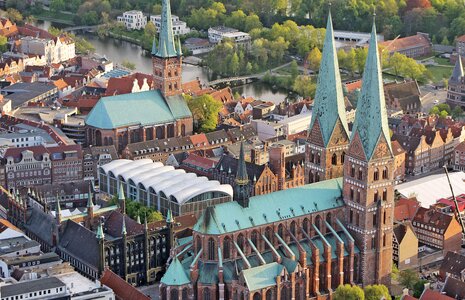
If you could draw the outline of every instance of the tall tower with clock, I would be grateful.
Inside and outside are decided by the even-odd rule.
[[[344,156],[348,148],[349,143],[348,126],[346,118],[346,113],[336,49],[334,42],[334,37],[331,14],[329,13],[327,24],[326,33],[315,98],[308,138],[307,139],[305,177],[307,182],[311,183],[341,177],[343,174]]]
[[[152,50],[152,60],[153,70],[154,88],[160,90],[165,97],[181,94],[182,90],[182,53],[179,37],[176,42],[174,35],[170,4],[170,0],[163,0],[162,5],[161,23],[158,41],[154,38]]]

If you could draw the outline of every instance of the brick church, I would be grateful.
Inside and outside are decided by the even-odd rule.
[[[129,144],[151,140],[190,135],[193,131],[193,117],[182,94],[182,53],[180,40],[175,41],[169,1],[163,1],[161,27],[158,40],[154,39],[152,50],[153,80],[154,90],[105,97],[101,98],[86,118],[87,136],[87,144],[97,146],[114,145],[119,153]]]
[[[393,178],[394,172],[393,154],[390,142],[375,24],[373,28],[363,79],[363,84],[353,129],[349,132],[345,114],[343,93],[333,34],[331,15],[329,15],[312,120],[308,141],[306,171],[310,184],[264,195],[250,197],[249,179],[242,152],[236,176],[235,201],[207,208],[194,227],[192,241],[172,250],[167,271],[161,280],[160,291],[161,299],[242,299],[258,300],[265,299],[331,299],[331,295],[338,286],[346,283],[364,286],[377,283],[389,285],[392,260],[394,184]]]

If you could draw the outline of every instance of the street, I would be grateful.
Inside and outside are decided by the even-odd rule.
[[[439,103],[444,103],[446,100],[447,95],[447,91],[445,90],[439,89],[439,90],[430,85],[426,85],[420,87],[422,97],[421,99],[422,105],[422,111],[427,114],[428,114],[432,107],[436,105],[433,101],[438,100]]]
[[[137,289],[141,292],[148,296],[152,299],[159,299],[159,283],[155,283],[157,284],[146,286],[138,287]]]

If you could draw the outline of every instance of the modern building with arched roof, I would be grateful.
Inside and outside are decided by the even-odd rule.
[[[210,180],[206,177],[199,177],[193,173],[187,173],[181,169],[175,169],[170,166],[165,166],[161,163],[145,159],[134,161],[122,159],[115,160],[99,168],[100,191],[109,195],[117,195],[120,186],[122,186],[125,194],[130,199],[138,201],[147,206],[153,207],[165,216],[170,208],[174,216],[189,214],[194,214],[199,216],[206,207],[215,205],[221,203],[232,201],[233,197],[233,190],[231,186],[214,180]]]

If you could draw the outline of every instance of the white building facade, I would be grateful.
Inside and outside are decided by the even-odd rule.
[[[118,16],[117,19],[118,22],[123,22],[127,30],[137,30],[144,29],[147,24],[147,17],[143,15],[142,11],[133,10],[131,11],[124,12],[122,16]]]
[[[208,37],[210,42],[216,44],[221,42],[225,38],[233,40],[236,44],[242,44],[249,45],[251,42],[251,36],[247,33],[241,32],[236,29],[220,26],[218,27],[213,27],[208,29]]]
[[[180,20],[178,16],[174,15],[172,15],[172,17],[173,31],[175,35],[184,35],[189,33],[190,32],[190,28],[188,27],[186,22]],[[160,31],[161,23],[161,15],[152,15],[150,16],[150,20],[155,26],[158,33]]]
[[[29,54],[41,56],[45,57],[45,61],[48,63],[59,63],[67,61],[75,57],[75,44],[73,40],[67,37],[58,37],[54,40],[48,39],[44,39],[27,36],[20,39],[21,45],[20,51],[25,54]]]

